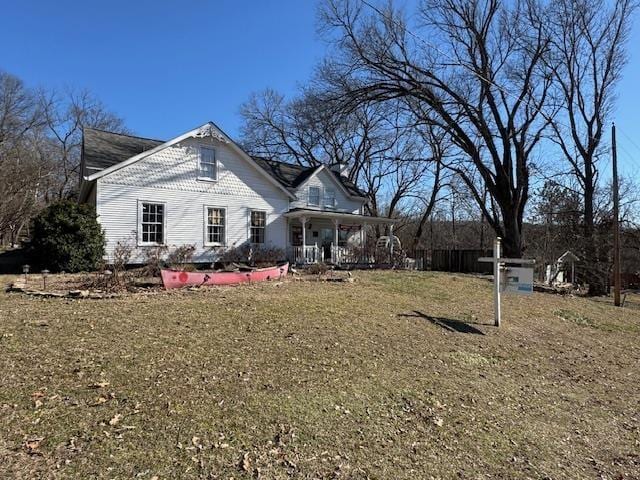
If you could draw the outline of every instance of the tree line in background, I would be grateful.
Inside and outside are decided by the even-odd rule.
[[[370,193],[369,213],[403,217],[399,231],[412,248],[445,244],[449,247],[487,246],[495,234],[503,238],[505,256],[520,257],[526,252],[548,262],[570,247],[582,258],[582,278],[594,293],[603,293],[610,269],[611,189],[602,170],[611,153],[603,139],[611,119],[616,87],[626,61],[626,44],[636,1],[601,2],[597,0],[519,0],[511,3],[494,0],[423,0],[409,13],[392,1],[382,4],[366,0],[324,0],[320,9],[320,30],[332,49],[313,77],[295,98],[287,99],[270,89],[253,95],[243,107],[245,147],[254,153],[285,158],[306,165],[338,161],[348,163],[351,178]],[[626,181],[624,218],[633,220],[634,187]]]
[[[305,165],[343,163],[350,179],[368,193],[367,213],[402,219],[397,231],[407,250],[445,248],[490,248],[495,235],[502,237],[506,257],[534,256],[542,263],[551,262],[567,248],[581,256],[581,280],[589,283],[592,293],[603,293],[608,282],[611,253],[611,189],[606,168],[611,148],[605,140],[616,96],[615,88],[626,62],[626,45],[636,0],[602,2],[595,0],[518,0],[510,3],[496,0],[421,0],[411,12],[391,1],[382,4],[368,0],[323,0],[319,10],[319,30],[328,43],[328,54],[297,94],[289,99],[271,88],[253,94],[242,107],[241,143],[249,153]],[[15,243],[38,210],[55,200],[75,197],[78,183],[82,125],[125,133],[124,122],[88,92],[33,90],[8,73],[0,73],[0,243]],[[639,231],[635,226],[637,191],[631,179],[622,179],[624,259],[636,269]]]
[[[118,132],[126,132],[123,120],[111,112],[93,95],[87,91],[31,89],[26,86],[20,78],[0,70],[0,183],[0,245],[14,244],[26,233],[31,219],[44,207],[58,200],[76,198],[79,181],[79,173],[82,134],[82,126],[88,126]]]

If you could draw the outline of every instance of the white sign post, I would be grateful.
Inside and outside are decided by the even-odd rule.
[[[501,238],[497,237],[494,243],[494,257],[482,257],[477,260],[480,262],[489,262],[493,263],[494,282],[494,302],[495,326],[499,327],[501,323],[501,292],[524,294],[532,293],[533,289],[533,267],[506,267],[507,264],[526,265],[534,264],[536,260],[530,259],[521,259],[501,258]],[[501,279],[503,271],[505,275],[505,280]]]

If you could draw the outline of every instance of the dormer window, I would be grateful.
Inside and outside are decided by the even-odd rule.
[[[200,147],[199,152],[199,172],[198,179],[202,180],[213,181],[217,180],[217,167],[216,154],[215,149],[208,147]]]
[[[325,208],[331,208],[329,209],[335,208],[336,204],[336,193],[334,189],[332,188],[325,188],[324,193],[324,204]]]
[[[311,206],[320,206],[320,197],[321,193],[320,191],[320,187],[310,186],[308,190],[308,205]]]

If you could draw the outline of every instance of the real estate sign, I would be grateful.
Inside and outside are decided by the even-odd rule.
[[[503,277],[502,291],[507,293],[530,294],[533,292],[533,268],[527,267],[508,267]]]

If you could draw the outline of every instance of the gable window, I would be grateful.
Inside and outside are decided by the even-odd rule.
[[[325,188],[324,193],[324,203],[325,207],[330,208],[335,208],[336,204],[336,193],[334,189],[332,188]]]
[[[204,180],[217,180],[217,170],[216,153],[214,149],[209,147],[200,147],[199,158],[199,174],[198,178]]]
[[[265,243],[266,212],[262,211],[252,210],[250,214],[250,243],[255,244],[261,244]]]
[[[308,190],[308,205],[313,206],[320,206],[320,187],[310,186]]]
[[[159,245],[164,243],[164,233],[165,205],[160,203],[141,202],[140,229],[140,243],[146,245]]]
[[[226,215],[226,209],[215,207],[205,207],[205,221],[206,228],[205,241],[206,245],[212,246],[213,245],[225,245],[225,239]]]

